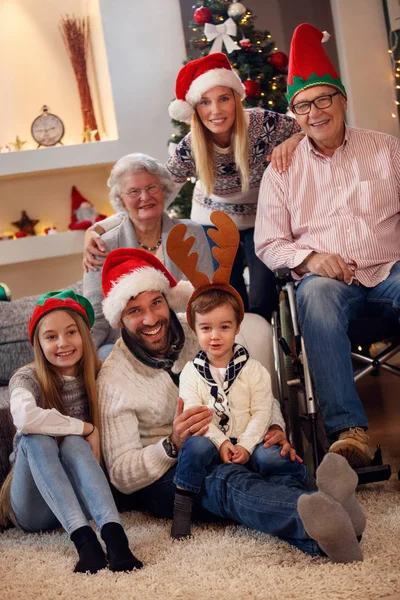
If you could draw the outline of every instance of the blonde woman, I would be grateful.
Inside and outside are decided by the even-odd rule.
[[[109,485],[100,465],[100,447],[96,385],[96,379],[100,365],[90,333],[94,320],[94,311],[89,301],[71,290],[51,292],[39,298],[29,323],[28,334],[35,351],[35,359],[33,363],[19,369],[10,380],[10,408],[17,431],[14,441],[14,450],[11,458],[12,470],[3,485],[0,495],[0,523],[4,524],[7,519],[26,532],[41,532],[63,526],[76,548],[79,556],[74,571],[95,573],[108,565],[112,571],[130,571],[143,565],[131,552]],[[107,547],[107,558],[89,522],[93,518]]]

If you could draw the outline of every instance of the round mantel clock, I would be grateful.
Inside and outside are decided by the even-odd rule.
[[[49,112],[48,106],[43,106],[42,110],[42,114],[35,118],[31,126],[31,133],[34,140],[38,143],[38,147],[43,146],[49,147],[57,144],[58,143],[62,144],[61,140],[64,135],[64,125],[61,119],[57,116]]]

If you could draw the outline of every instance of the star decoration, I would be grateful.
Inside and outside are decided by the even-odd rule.
[[[36,235],[34,228],[40,221],[35,219],[30,219],[27,214],[26,211],[22,211],[20,220],[12,223],[13,226],[29,235]]]
[[[98,132],[98,130],[97,129],[91,130],[89,126],[87,126],[83,132],[83,142],[91,142],[95,141],[95,137]]]
[[[13,146],[15,151],[20,151],[22,148],[25,143],[26,145],[26,141],[22,141],[17,134],[15,141],[15,142],[10,143],[11,146]]]

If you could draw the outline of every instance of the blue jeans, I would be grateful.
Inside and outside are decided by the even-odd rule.
[[[296,296],[299,320],[315,385],[327,435],[333,439],[338,432],[356,426],[367,427],[367,417],[355,388],[351,358],[351,345],[347,334],[349,322],[365,315],[388,317],[398,324],[400,316],[400,261],[392,267],[389,277],[373,288],[353,284],[349,286],[338,280],[312,275],[303,279],[298,287]]]
[[[200,492],[209,468],[222,463],[217,448],[207,437],[194,436],[186,439],[179,453],[178,464],[174,482],[176,486],[194,493]],[[272,481],[290,486],[306,489],[310,478],[307,468],[297,461],[291,461],[288,455],[282,456],[280,452],[282,448],[277,444],[269,448],[264,448],[263,442],[257,445],[245,467]]]
[[[19,526],[26,532],[35,532],[54,529],[61,525],[70,536],[78,528],[88,525],[88,519],[93,518],[99,530],[107,523],[112,522],[121,523],[119,515],[108,482],[89,445],[82,437],[74,435],[66,436],[58,446],[56,441],[52,436],[32,434],[22,436],[18,449],[14,467],[10,493],[11,506]]]
[[[99,355],[100,360],[104,361],[109,355],[113,349],[114,345],[113,343],[106,343],[99,347],[97,351],[98,357]]]
[[[303,493],[310,493],[300,486],[296,487],[285,484],[285,478],[274,475],[263,478],[259,473],[251,471],[243,465],[219,464],[208,467],[203,487],[194,504],[193,519],[207,521],[234,521],[253,529],[277,536],[288,543],[311,555],[319,556],[323,555],[316,542],[307,536],[297,510],[297,500]],[[134,494],[126,496],[118,492],[121,508],[150,511],[155,517],[172,518],[175,489],[174,481],[176,470],[176,465],[156,482]]]
[[[278,298],[274,276],[272,272],[266,266],[255,254],[254,241],[254,228],[249,228],[244,230],[240,230],[240,242],[231,273],[230,284],[238,291],[242,298],[246,312],[255,313],[260,315],[270,321],[272,312],[277,309],[278,303]],[[249,293],[247,291],[243,276],[243,272],[246,265],[249,267],[250,280]],[[211,250],[215,243],[207,236],[206,236]],[[219,264],[213,256],[214,269],[218,268]],[[203,226],[206,233],[210,226]]]

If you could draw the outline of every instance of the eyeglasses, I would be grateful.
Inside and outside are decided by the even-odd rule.
[[[121,195],[125,195],[129,197],[134,200],[140,198],[143,192],[147,192],[150,196],[156,194],[162,190],[163,186],[160,184],[151,184],[142,189],[139,188],[135,189],[131,189],[126,192],[121,192]]]
[[[292,106],[292,110],[295,114],[300,115],[304,115],[310,113],[312,104],[318,109],[323,109],[327,108],[331,106],[333,101],[333,97],[341,93],[338,91],[332,94],[321,95],[313,100],[309,101],[300,102]]]

